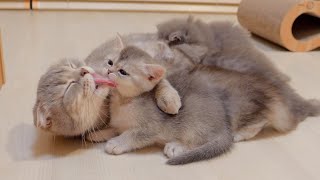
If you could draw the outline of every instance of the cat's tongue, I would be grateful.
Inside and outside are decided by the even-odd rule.
[[[112,87],[116,87],[116,83],[108,78],[104,77],[94,73],[95,74],[92,74],[94,81],[97,85],[106,85]]]

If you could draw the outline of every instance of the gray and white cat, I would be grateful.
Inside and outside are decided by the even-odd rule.
[[[245,139],[253,137],[264,127],[269,125],[279,130],[287,129],[295,124],[296,120],[281,94],[281,90],[271,81],[241,73],[213,67],[197,65],[192,69],[172,73],[167,77],[171,83],[181,95],[183,107],[177,115],[169,116],[158,109],[154,100],[154,91],[149,92],[164,77],[165,69],[161,66],[150,55],[136,47],[130,46],[123,49],[115,66],[109,69],[109,78],[117,84],[110,100],[110,127],[121,135],[109,140],[106,145],[106,151],[111,154],[120,154],[138,149],[158,143],[165,144],[164,153],[170,158],[167,163],[173,165],[184,164],[216,157],[230,150],[234,140]],[[301,107],[310,115],[318,115],[320,111],[319,101],[305,101],[306,107]]]
[[[277,83],[281,83],[289,80],[289,78],[278,70],[264,54],[254,47],[249,37],[249,33],[240,26],[227,21],[218,21],[207,23],[200,20],[195,20],[191,15],[186,19],[173,19],[157,25],[158,31],[158,36],[160,40],[164,40],[173,48],[178,49],[193,60],[196,64],[213,65],[223,68],[249,74],[261,75]]]

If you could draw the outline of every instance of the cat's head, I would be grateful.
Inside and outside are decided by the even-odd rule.
[[[180,19],[174,19],[161,23],[157,25],[158,34],[158,38],[162,40],[165,40],[170,46],[173,45],[177,45],[185,43],[197,43],[205,41],[205,37],[200,27],[203,23],[200,21],[195,21],[193,17],[189,16],[188,18]]]
[[[148,34],[133,34],[125,36],[120,36],[118,33],[117,37],[110,41],[108,41],[97,48],[86,58],[85,62],[91,67],[95,69],[103,68],[104,70],[110,68],[119,59],[119,55],[122,50],[127,46],[134,46],[139,48],[148,53],[152,58],[157,59],[159,63],[166,65],[167,64],[172,64],[174,59],[174,53],[167,44],[159,40],[155,37]]]
[[[128,97],[134,97],[139,95],[145,92],[147,92],[153,89],[165,75],[166,71],[164,67],[155,63],[153,58],[148,54],[142,50],[136,47],[132,46],[128,46],[123,49],[120,54],[119,58],[113,67],[108,70],[108,74],[109,78],[117,84],[117,90],[121,96]]]
[[[38,85],[36,102],[33,110],[34,122],[35,126],[52,133],[56,135],[71,136],[78,136],[98,126],[102,126],[107,116],[107,115],[102,112],[107,97],[109,93],[109,86],[114,86],[115,84],[111,81],[99,75],[91,68],[87,66],[81,61],[70,59],[65,59],[51,66],[43,76],[41,77]]]

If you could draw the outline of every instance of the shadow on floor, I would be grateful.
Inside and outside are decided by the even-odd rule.
[[[248,140],[249,141],[253,141],[265,139],[274,138],[281,136],[287,135],[287,133],[282,133],[270,127],[266,127],[268,128],[265,128],[259,133],[254,137],[253,138]]]
[[[79,153],[84,152],[85,149],[94,147],[95,148],[100,145],[88,142],[84,142],[79,138],[74,138],[54,137],[50,134],[37,129],[33,125],[24,123],[16,126],[9,131],[8,139],[6,148],[8,153],[13,160],[19,161],[35,159],[49,159],[66,156],[72,153]]]
[[[104,153],[103,150],[104,143],[97,143],[85,142],[78,138],[74,138],[54,137],[50,134],[37,129],[33,125],[24,123],[16,126],[10,130],[9,134],[6,148],[8,153],[13,160],[17,161],[38,160],[42,160],[58,158],[66,156],[70,156],[73,154],[77,154],[84,153],[88,149],[101,149],[101,153]],[[267,128],[262,131],[255,137],[249,140],[250,141],[258,140],[277,137],[279,136],[286,135],[275,130],[271,128]],[[148,148],[144,148],[133,153],[137,155],[142,155],[154,153],[159,153],[164,148],[161,146],[153,146]]]

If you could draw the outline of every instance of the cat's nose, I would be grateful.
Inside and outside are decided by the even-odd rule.
[[[108,75],[113,72],[112,70],[108,69],[107,68],[107,73]]]
[[[86,75],[87,74],[89,74],[89,71],[87,69],[83,68],[81,68],[80,74],[82,77]]]

